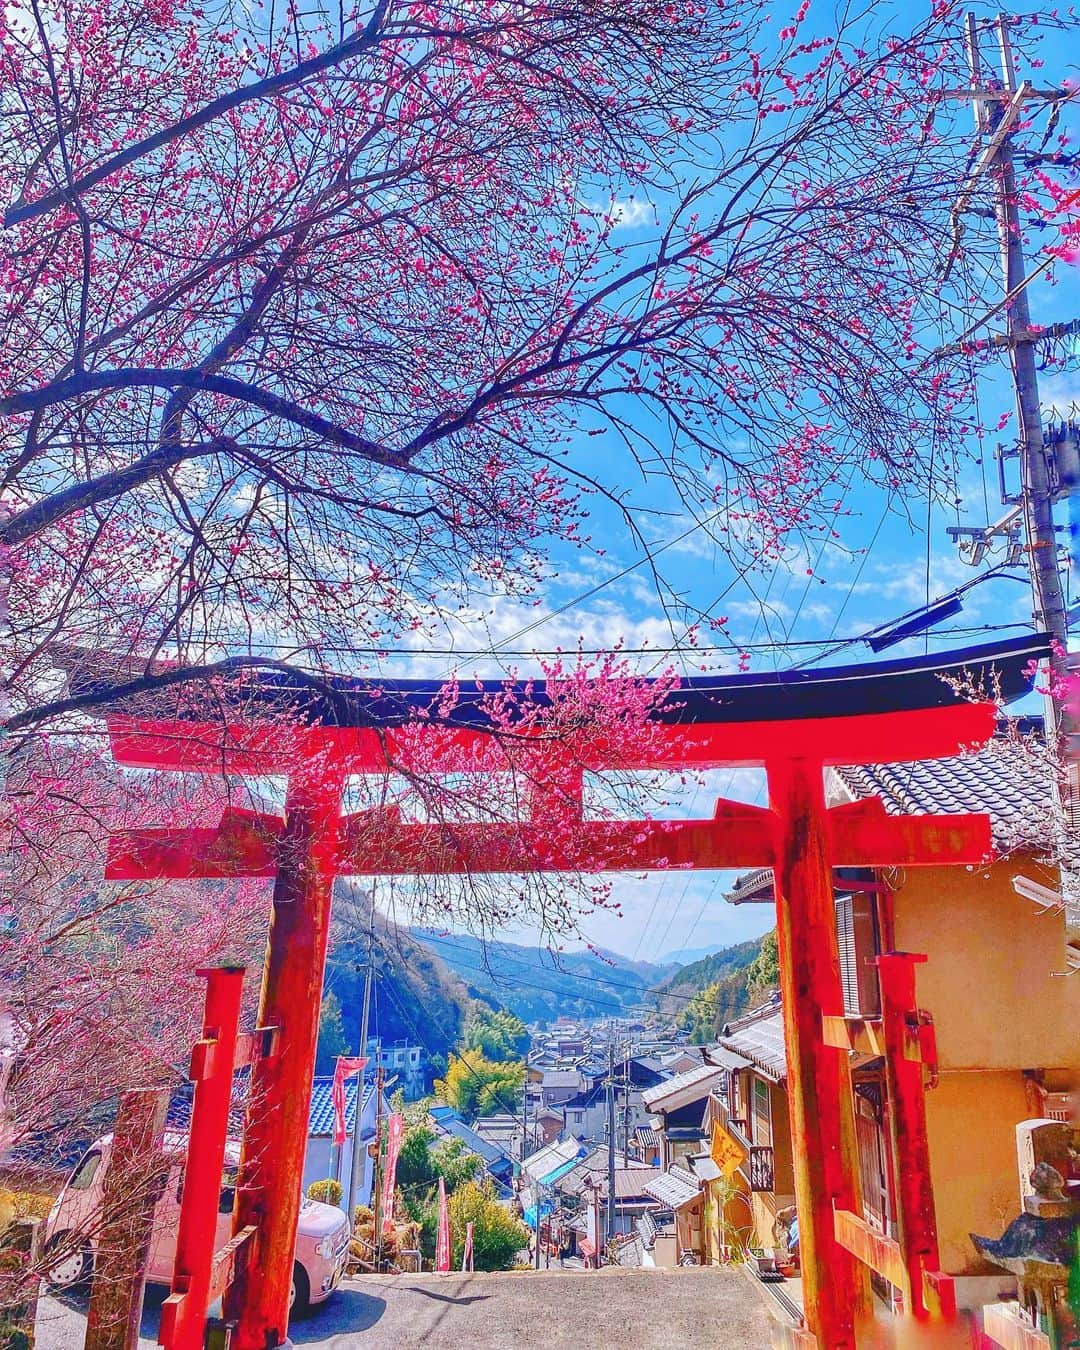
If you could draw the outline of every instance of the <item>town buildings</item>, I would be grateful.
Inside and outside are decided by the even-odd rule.
[[[1060,886],[1057,868],[1047,854],[1054,837],[1054,807],[1030,746],[1003,739],[975,756],[831,771],[827,789],[832,803],[876,795],[890,813],[970,811],[990,814],[998,859],[981,868],[927,867],[837,872],[835,896],[844,996],[843,1019],[835,1019],[826,1031],[851,1059],[864,1221],[874,1230],[895,1240],[903,1228],[894,1083],[884,1043],[880,957],[886,953],[917,953],[915,1004],[906,1019],[923,1064],[926,1133],[940,1269],[951,1276],[961,1308],[995,1302],[1009,1278],[977,1252],[969,1234],[999,1235],[1017,1205],[1016,1127],[1021,1121],[1060,1113],[1079,1057],[1080,981],[1064,977],[1078,963],[1063,904],[1053,903]],[[719,1219],[745,1243],[771,1249],[782,1236],[776,1217],[794,1202],[781,1008],[775,1001],[726,1026],[713,1057],[724,1062],[724,1075],[710,1096],[710,1118],[744,1154],[733,1174],[745,1214],[740,1222],[735,1203]],[[772,903],[772,873],[761,871],[742,876],[729,898],[735,903]],[[884,1305],[895,1302],[895,1291],[879,1278],[874,1286]]]

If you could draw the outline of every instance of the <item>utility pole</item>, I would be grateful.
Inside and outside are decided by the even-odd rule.
[[[378,1274],[381,1261],[382,1239],[380,1170],[382,1131],[382,1104],[384,1081],[384,1068],[379,1064],[376,1075],[376,1122],[373,1161],[373,1191],[372,1195],[374,1218],[375,1273]],[[377,1056],[381,1048],[381,1042],[378,1042]]]
[[[362,1112],[367,1073],[366,1065],[359,1071],[353,1127],[351,1164],[348,1191],[348,1215],[350,1224],[354,1223],[356,1196],[360,1183],[361,1169],[363,1165],[361,1146]],[[361,1058],[366,1057],[374,970],[374,933],[375,901],[373,888],[371,895],[368,931],[367,960],[358,1054]],[[381,1091],[376,1109],[381,1109]]]
[[[623,1047],[623,1068],[619,1083],[622,1093],[622,1155],[625,1168],[629,1155],[630,1110],[630,1084],[629,1073],[630,1051],[630,1041],[626,1040]]]
[[[1051,486],[1044,443],[1035,343],[1040,335],[1032,332],[1022,229],[1018,204],[1011,124],[1022,115],[1024,103],[1035,96],[1028,82],[1018,83],[1006,16],[999,15],[995,22],[1003,91],[993,102],[974,96],[977,129],[992,135],[1004,129],[991,170],[996,183],[994,210],[997,220],[1006,297],[1005,317],[1017,406],[1023,507],[1036,612],[1041,626],[1065,651],[1067,639],[1067,620],[1058,558]],[[969,64],[973,91],[984,85],[975,15],[968,15]]]
[[[607,1143],[608,1147],[607,1170],[607,1184],[606,1239],[609,1250],[614,1240],[615,1232],[615,1145],[614,1062],[614,1047],[613,1036],[609,1031],[608,1052],[607,1103]]]
[[[977,133],[988,139],[953,208],[957,243],[959,239],[959,217],[970,205],[979,176],[988,171],[994,183],[993,202],[999,240],[1005,296],[1004,306],[1006,333],[1000,344],[1008,350],[1016,401],[1021,494],[1019,504],[1024,523],[1036,624],[1052,638],[1057,649],[1050,661],[1057,685],[1065,674],[1068,627],[1053,510],[1054,500],[1063,488],[1061,465],[1051,474],[1054,445],[1046,445],[1038,382],[1037,344],[1046,337],[1043,330],[1033,330],[1027,284],[1035,277],[1026,271],[1012,137],[1014,126],[1025,118],[1025,105],[1036,100],[1060,102],[1072,96],[1066,91],[1034,89],[1029,81],[1018,81],[1007,16],[999,15],[992,24],[1000,75],[984,72],[979,42],[980,25],[973,13],[966,15],[970,89],[953,93],[972,100]],[[1057,739],[1068,757],[1074,721],[1060,699],[1050,698],[1048,704],[1048,740]],[[1070,811],[1069,792],[1062,804]]]

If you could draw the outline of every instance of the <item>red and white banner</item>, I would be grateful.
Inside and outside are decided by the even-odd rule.
[[[474,1256],[474,1223],[470,1220],[466,1225],[466,1234],[463,1253],[462,1264],[462,1272],[473,1271]]]
[[[348,1136],[346,1120],[345,1080],[362,1071],[368,1061],[364,1057],[337,1057],[332,1087],[332,1102],[334,1119],[333,1128],[333,1143],[340,1147],[346,1140]],[[356,1109],[360,1109],[359,1102]]]
[[[438,1222],[435,1259],[435,1268],[437,1273],[449,1273],[451,1256],[450,1229],[447,1198],[444,1178],[440,1176],[439,1181],[438,1216]]]
[[[393,1113],[388,1117],[387,1148],[383,1180],[382,1201],[383,1224],[384,1232],[393,1228],[393,1205],[396,1180],[396,1172],[404,1130],[404,1116],[400,1113]]]

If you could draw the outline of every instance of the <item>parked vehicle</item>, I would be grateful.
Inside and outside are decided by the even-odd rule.
[[[106,1135],[90,1146],[74,1169],[50,1211],[46,1228],[47,1249],[56,1254],[56,1262],[45,1272],[48,1283],[58,1291],[86,1285],[93,1269],[106,1175],[111,1157],[112,1135]],[[291,1306],[297,1313],[328,1298],[340,1281],[348,1256],[350,1234],[346,1215],[337,1207],[304,1198],[301,1205],[296,1242]],[[188,1140],[186,1133],[166,1132],[163,1151],[169,1166],[162,1192],[156,1204],[147,1282],[171,1285],[179,1222],[185,1158]],[[216,1245],[219,1249],[229,1240],[239,1156],[239,1143],[228,1142],[217,1224]]]

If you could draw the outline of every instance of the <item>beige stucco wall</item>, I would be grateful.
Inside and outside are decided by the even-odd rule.
[[[896,950],[925,953],[930,960],[916,970],[918,1001],[934,1015],[941,1069],[980,1068],[1068,1068],[1080,1059],[1080,978],[1053,978],[1052,972],[1064,970],[1065,928],[1061,913],[1040,913],[1035,905],[1014,892],[1010,878],[1019,873],[1056,886],[1044,868],[1018,857],[975,872],[962,868],[909,868],[895,899]]]
[[[943,1073],[936,1088],[926,1094],[927,1123],[941,1256],[944,1269],[953,1274],[977,1273],[993,1269],[980,1260],[969,1238],[971,1232],[998,1238],[1008,1223],[1020,1213],[1014,1126],[1029,1116],[1022,1075],[1018,1069],[1010,1071],[964,1072]]]

